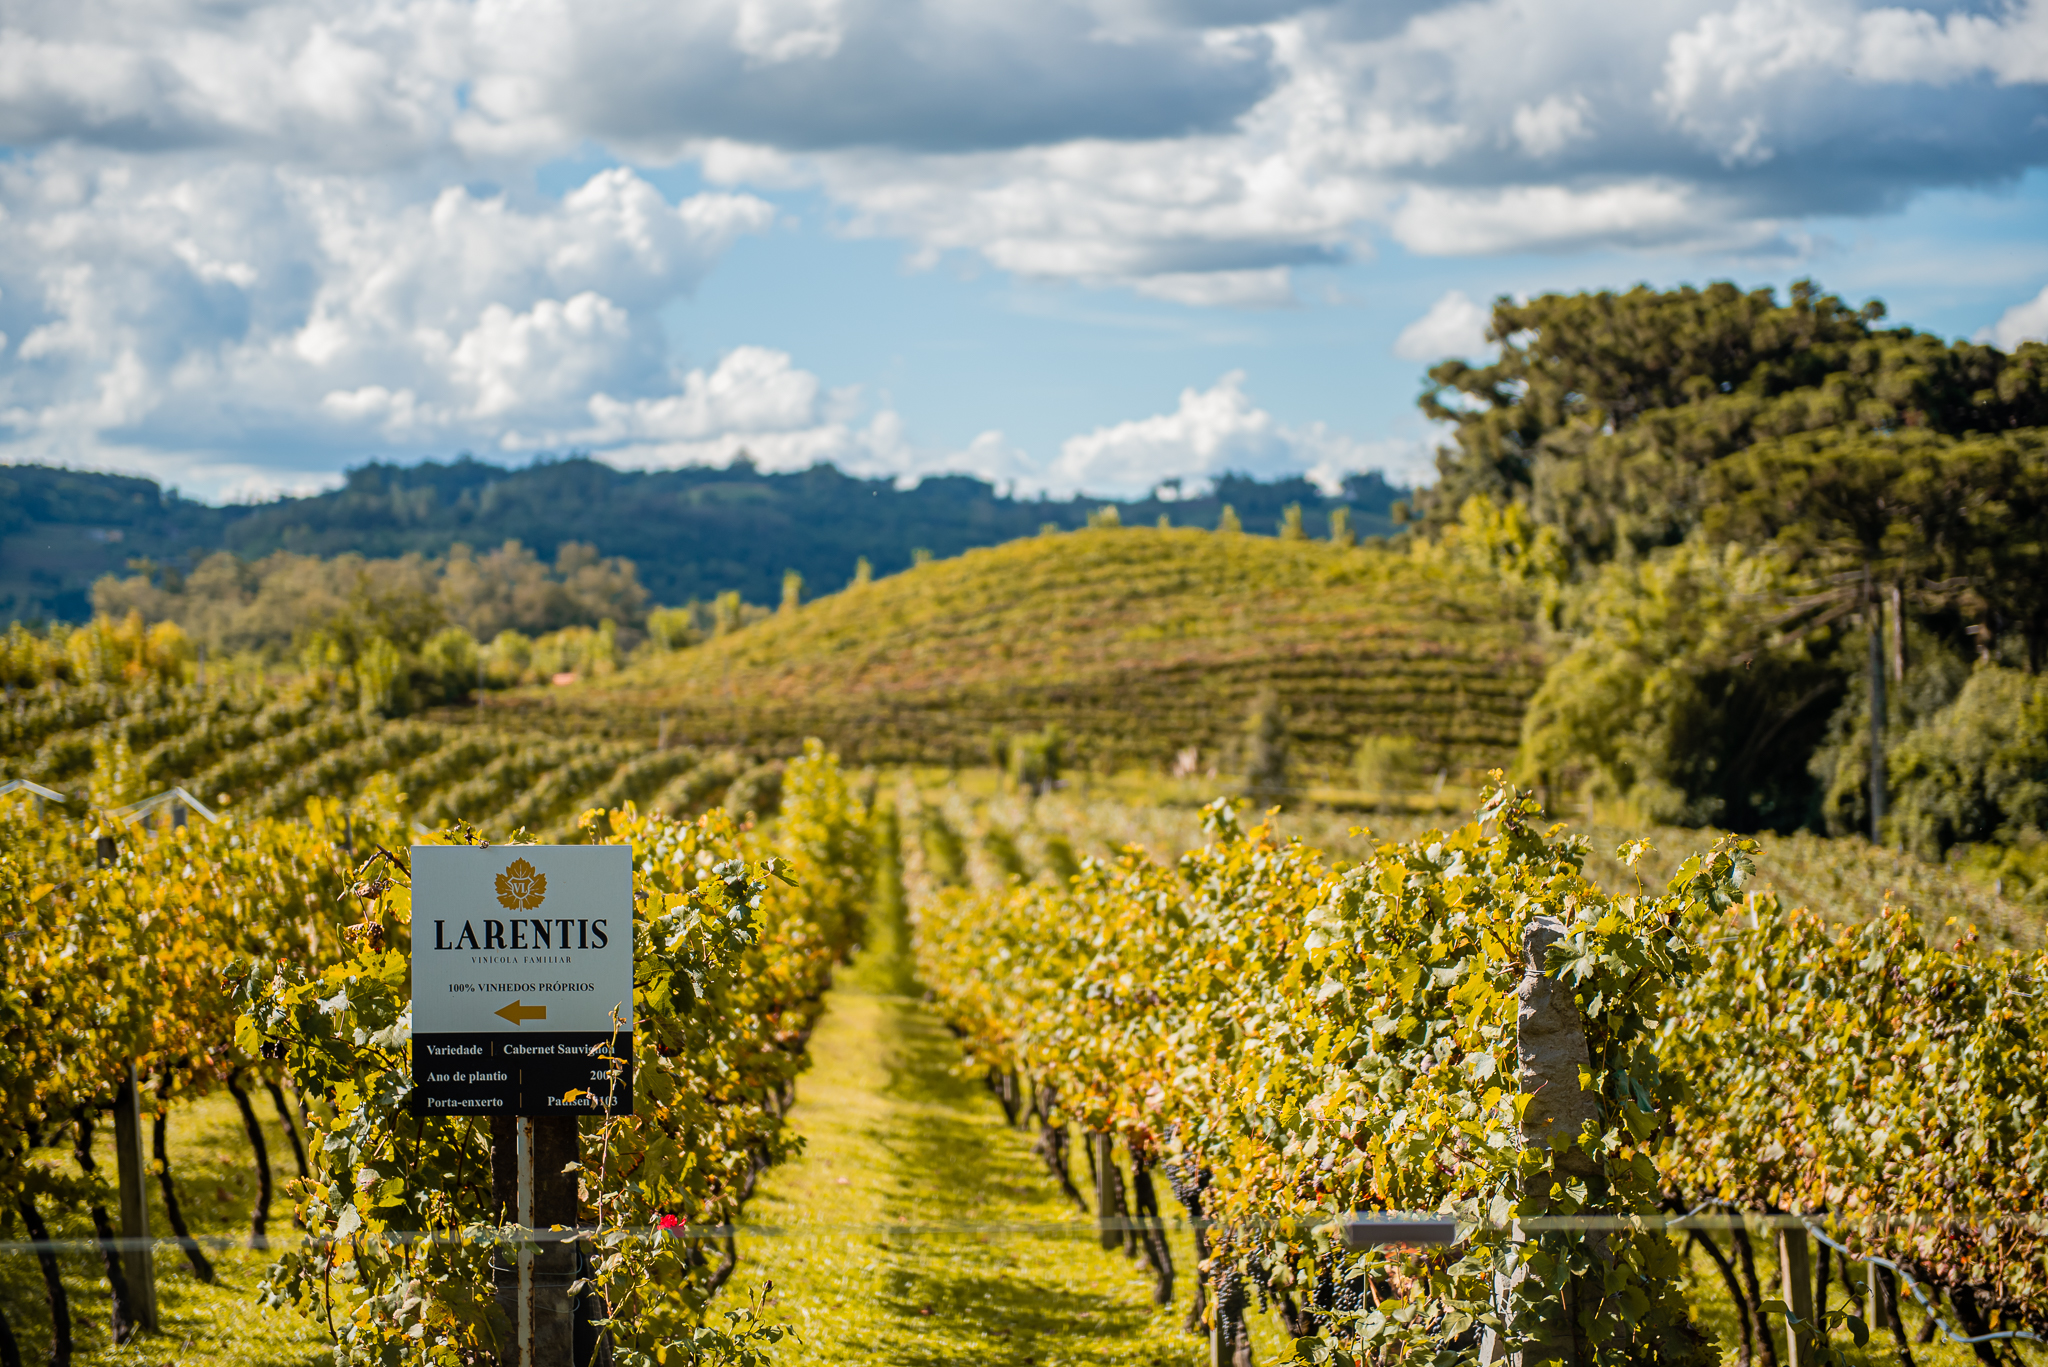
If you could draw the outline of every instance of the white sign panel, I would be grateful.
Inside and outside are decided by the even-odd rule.
[[[633,1023],[633,915],[631,850],[625,846],[523,846],[416,846],[412,848],[412,984],[415,1109],[421,1113],[562,1114],[566,1109],[631,1112],[630,1060]]]

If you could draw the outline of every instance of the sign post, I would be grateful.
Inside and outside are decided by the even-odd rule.
[[[484,1116],[493,1132],[493,1193],[541,1252],[520,1254],[517,1268],[500,1268],[499,1298],[516,1328],[517,1346],[506,1367],[574,1367],[574,1307],[568,1294],[576,1266],[578,1119],[581,1115],[632,1113],[633,912],[631,850],[621,846],[413,846],[413,1105],[417,1114]]]

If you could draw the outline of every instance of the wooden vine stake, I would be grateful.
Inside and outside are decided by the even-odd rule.
[[[145,1190],[146,1175],[150,1170],[144,1154],[137,1074],[131,1061],[114,1106],[114,1134],[118,1183],[122,1270],[133,1302],[131,1310],[139,1327],[153,1332],[159,1328],[153,1256]]]
[[[1788,1322],[1786,1338],[1787,1354],[1783,1367],[1815,1367],[1821,1359],[1823,1346],[1817,1333],[1808,1237],[1804,1229],[1788,1225],[1779,1230],[1780,1269],[1784,1301],[1789,1308],[1792,1322]]]

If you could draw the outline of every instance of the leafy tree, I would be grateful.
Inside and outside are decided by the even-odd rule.
[[[1357,541],[1356,535],[1351,526],[1350,511],[1347,507],[1340,507],[1332,510],[1329,520],[1330,534],[1329,538],[1332,543],[1341,547],[1350,547],[1356,545]]]
[[[1054,722],[1036,732],[1008,736],[1004,767],[1010,778],[1024,791],[1034,794],[1051,792],[1066,767],[1068,744],[1062,729]]]
[[[480,683],[480,649],[474,638],[460,627],[449,627],[429,638],[419,652],[418,682],[423,693],[434,703],[451,703],[463,701]]]
[[[363,647],[354,664],[359,704],[363,711],[380,713],[387,716],[402,714],[411,700],[405,658],[393,643],[381,636],[371,638]]]
[[[1489,329],[1500,358],[1484,366],[1453,359],[1434,367],[1420,404],[1431,417],[1454,424],[1453,441],[1439,456],[1440,481],[1420,498],[1427,525],[1440,528],[1472,494],[1532,502],[1540,521],[1560,529],[1576,558],[1595,561],[1678,543],[1696,525],[1707,500],[1699,481],[1711,463],[1758,440],[1836,427],[1867,432],[1925,429],[1954,435],[2048,424],[2048,348],[2029,342],[2013,354],[1902,329],[1877,330],[1884,308],[1874,301],[1857,310],[1801,281],[1782,305],[1770,289],[1744,292],[1725,282],[1698,289],[1544,296],[1524,304],[1497,301]]]
[[[683,649],[696,644],[705,638],[706,633],[697,625],[698,605],[693,602],[679,607],[657,607],[649,612],[646,625],[648,638],[656,648],[667,651]]]
[[[1885,830],[1887,725],[1907,725],[1946,702],[1967,654],[2040,668],[2048,652],[2048,347],[2027,343],[2011,353],[1881,325],[1882,305],[1854,308],[1802,281],[1787,298],[1728,285],[1500,300],[1489,327],[1499,357],[1486,365],[1451,360],[1433,369],[1421,406],[1454,427],[1437,486],[1421,496],[1422,555],[1487,564],[1511,584],[1539,587],[1538,620],[1580,638],[1558,661],[1525,729],[1524,772],[1583,771],[1596,787],[1668,818],[1782,826],[1800,813],[1836,828],[1854,810],[1874,836]],[[1767,583],[1726,592],[1672,592],[1700,577],[1694,537],[1773,567]],[[1770,779],[1753,787],[1756,736],[1775,733]],[[1634,593],[1600,568],[1613,561],[1643,580]],[[1629,642],[1661,636],[1660,654]]]
[[[1417,743],[1412,736],[1370,735],[1361,740],[1355,752],[1353,767],[1356,780],[1363,789],[1376,797],[1384,809],[1388,798],[1406,792],[1423,769]]]
[[[1566,582],[1571,568],[1566,551],[1554,529],[1539,524],[1523,503],[1501,504],[1484,495],[1473,495],[1460,507],[1456,521],[1444,527],[1435,538],[1409,543],[1410,557],[1426,563],[1453,562],[1487,570],[1513,586],[1533,592],[1545,618],[1553,616],[1558,591]]]
[[[747,618],[739,593],[735,591],[728,591],[719,595],[714,602],[714,636],[725,636],[746,624]]]
[[[1625,294],[1546,295],[1521,305],[1502,297],[1495,305],[1487,336],[1501,348],[1498,360],[1484,366],[1451,359],[1433,368],[1420,404],[1428,416],[1454,424],[1454,445],[1439,455],[1439,483],[1423,500],[1425,511],[1448,516],[1475,492],[1503,502],[1527,494],[1540,456],[1560,435],[1623,432],[1648,413],[1688,405],[1746,384],[1781,390],[1826,374],[1816,348],[1847,346],[1864,337],[1882,308],[1855,311],[1801,281],[1783,308],[1769,289],[1743,293],[1730,283],[1660,292],[1642,286]]]
[[[1894,755],[1897,798],[1892,827],[1899,841],[1926,859],[1939,859],[1956,843],[1990,841],[2019,843],[2031,832],[2035,841],[2048,827],[2048,679],[1987,664],[1973,672],[1949,706],[1933,714],[1901,738]]]
[[[1233,505],[1226,503],[1221,508],[1216,529],[1218,533],[1237,534],[1243,532],[1242,523]]]
[[[93,587],[97,612],[113,618],[135,610],[151,621],[176,620],[195,641],[219,653],[254,651],[276,658],[299,646],[314,626],[352,640],[379,634],[410,653],[446,624],[461,626],[478,641],[492,639],[505,630],[539,635],[571,626],[595,626],[606,618],[639,626],[648,599],[631,562],[601,556],[587,544],[564,542],[551,569],[517,541],[480,555],[458,542],[444,559],[412,553],[389,560],[350,554],[327,559],[281,551],[249,563],[223,551],[206,557],[189,575],[175,576],[149,568],[122,578],[104,577]]]
[[[802,575],[792,568],[785,572],[782,583],[782,594],[780,610],[785,613],[793,613],[801,606],[804,583]]]
[[[1279,537],[1283,540],[1298,541],[1307,539],[1300,505],[1296,503],[1287,505],[1279,526]]]
[[[1880,840],[1887,797],[1884,611],[1888,599],[1944,595],[1952,590],[1937,581],[1944,569],[1965,562],[1973,529],[1982,525],[1971,513],[1989,492],[1971,476],[1977,464],[1959,455],[1956,441],[1928,432],[1875,435],[1835,430],[1760,443],[1715,464],[1708,484],[1715,497],[1705,520],[1710,534],[1755,544],[1768,541],[1789,552],[1794,567],[1805,572],[1807,591],[1790,600],[1794,615],[1818,611],[1823,622],[1854,611],[1863,619],[1866,664],[1868,812],[1872,840]]]
[[[1969,522],[1956,563],[1945,566],[1945,571],[1966,581],[1958,601],[1968,621],[1967,629],[1985,655],[2011,654],[2032,673],[2048,670],[2048,431],[2034,428],[1961,442],[1951,457],[1978,495],[1969,505]],[[2018,644],[2016,652],[2001,649],[2007,640]]]
[[[1874,828],[1871,813],[1871,699],[1869,670],[1852,667],[1869,659],[1868,631],[1859,626],[1842,634],[1837,657],[1847,666],[1844,691],[1807,766],[1819,785],[1819,825],[1832,835],[1871,834],[1889,842],[1891,826],[1881,819]],[[1951,703],[1970,676],[1970,663],[1938,635],[1908,617],[1904,643],[1899,640],[1895,624],[1888,628],[1890,671],[1883,681],[1884,737],[1909,732]],[[1899,781],[1896,740],[1886,750],[1886,811],[1891,811]]]
[[[1625,801],[1647,820],[1688,824],[1717,823],[1739,831],[1797,829],[1815,822],[1819,793],[1805,765],[1843,692],[1837,631],[1830,623],[1796,636],[1779,632],[1766,606],[1784,596],[1789,578],[1780,557],[1746,554],[1739,546],[1712,547],[1697,538],[1643,565],[1608,565],[1568,604],[1564,623],[1575,641],[1551,668],[1525,713],[1519,764],[1525,775],[1553,788],[1586,786],[1596,798]]]
[[[1289,794],[1292,762],[1287,713],[1274,689],[1267,687],[1254,695],[1245,726],[1244,773],[1245,793],[1256,802],[1277,805]]]

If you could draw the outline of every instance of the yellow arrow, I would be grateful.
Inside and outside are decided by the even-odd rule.
[[[494,1013],[516,1025],[531,1020],[544,1020],[547,1016],[547,1007],[543,1005],[523,1006],[516,1000]]]

